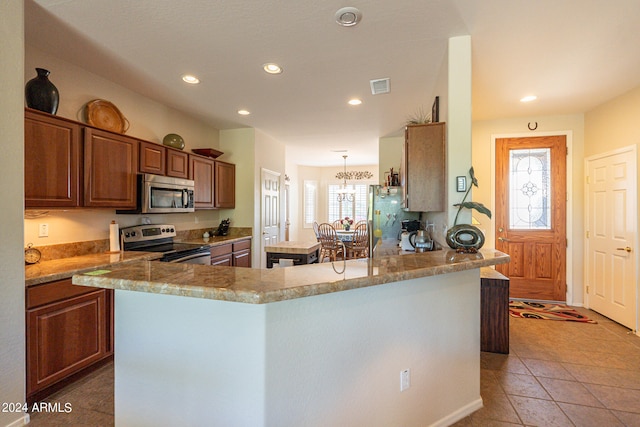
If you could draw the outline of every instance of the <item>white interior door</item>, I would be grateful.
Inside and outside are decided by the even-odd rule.
[[[261,268],[266,268],[266,260],[265,247],[280,242],[280,173],[262,169],[261,174],[261,226],[262,230],[261,249]]]
[[[636,148],[633,146],[612,152],[588,158],[586,162],[587,177],[586,212],[587,232],[585,262],[586,288],[588,307],[637,332],[638,311],[637,256],[637,193]]]

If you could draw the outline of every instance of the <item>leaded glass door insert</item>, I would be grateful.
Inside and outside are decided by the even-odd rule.
[[[509,211],[509,228],[516,230],[547,230],[551,228],[551,207],[549,201],[551,192],[550,161],[550,148],[541,148],[539,149],[522,149],[510,150],[509,155],[510,172]]]

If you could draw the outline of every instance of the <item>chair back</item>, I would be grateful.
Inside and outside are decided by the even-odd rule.
[[[317,221],[314,221],[313,226],[313,228],[317,241],[319,241],[319,225]]]
[[[368,229],[368,225],[366,221],[358,222],[355,228],[352,243],[352,249],[356,257],[361,256],[367,256],[368,244],[369,236]]]
[[[323,223],[318,225],[318,240],[323,248],[332,249],[336,249],[341,246],[338,242],[337,235],[335,229],[331,224],[327,223]]]
[[[335,229],[341,229],[343,228],[342,224],[342,220],[338,219],[340,220],[335,220],[332,224],[332,225],[334,228]]]

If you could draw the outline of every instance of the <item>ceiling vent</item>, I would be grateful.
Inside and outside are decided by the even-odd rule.
[[[389,77],[384,79],[380,79],[372,80],[370,81],[371,91],[373,95],[388,93],[390,92],[390,81]]]

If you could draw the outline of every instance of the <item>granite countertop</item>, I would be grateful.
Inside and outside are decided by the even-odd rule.
[[[475,254],[463,254],[448,250],[414,254],[383,256],[330,263],[303,265],[285,268],[261,269],[164,263],[144,261],[121,264],[98,271],[74,275],[73,284],[104,288],[173,295],[256,304],[267,303],[330,293],[429,276],[433,276],[509,262],[509,255],[493,250],[482,250]]]
[[[245,240],[251,239],[253,237],[251,235],[247,236],[239,236],[236,235],[232,236],[213,236],[207,239],[203,238],[175,239],[175,242],[197,244],[208,245],[212,247],[240,241]]]
[[[53,281],[69,278],[76,274],[97,269],[108,268],[136,261],[159,259],[163,254],[148,252],[142,252],[122,251],[117,253],[105,253],[91,254],[58,259],[38,262],[40,263],[25,266],[25,285],[30,286]]]

